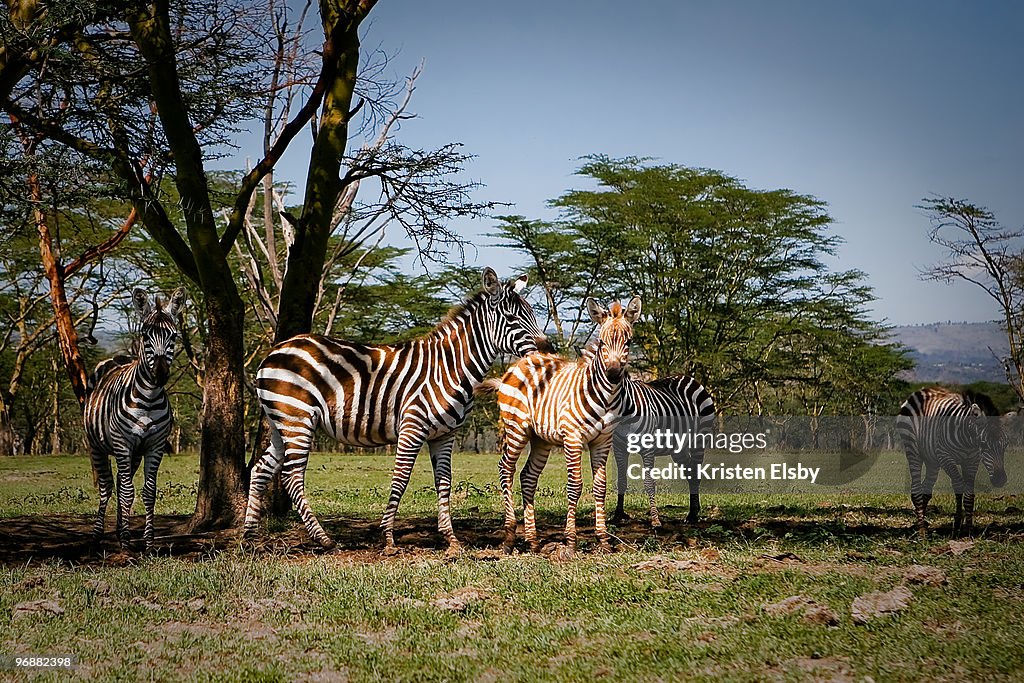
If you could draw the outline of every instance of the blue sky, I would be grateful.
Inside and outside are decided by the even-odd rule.
[[[932,193],[965,198],[992,209],[1005,225],[1018,228],[1024,221],[1020,163],[1024,156],[1024,3],[962,2],[574,2],[522,3],[380,0],[364,31],[363,48],[380,47],[393,55],[389,67],[396,78],[404,77],[422,60],[426,64],[410,107],[419,117],[402,125],[400,140],[413,147],[435,147],[458,140],[475,158],[467,173],[486,185],[476,197],[514,203],[508,212],[552,219],[546,201],[585,183],[573,174],[585,154],[652,156],[662,161],[722,170],[757,188],[786,187],[827,201],[837,232],[846,240],[834,267],[863,269],[879,297],[874,313],[896,324],[952,320],[984,321],[998,316],[993,303],[969,287],[919,281],[918,271],[943,255],[926,241],[927,219],[913,206]],[[469,221],[455,226],[479,247],[466,258],[510,274],[516,267],[510,252],[486,246],[487,221]],[[278,177],[301,181],[308,141],[296,139]]]

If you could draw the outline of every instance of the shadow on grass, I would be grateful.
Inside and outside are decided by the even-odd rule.
[[[700,544],[781,540],[804,545],[833,542],[904,540],[912,536],[913,511],[849,505],[810,515],[805,507],[776,506],[741,519],[746,510],[729,510],[737,518],[720,516],[691,525],[684,522],[686,506],[662,506],[664,526],[656,532],[657,543],[666,550]],[[13,517],[0,520],[0,565],[13,566],[49,561],[65,562],[74,565],[125,565],[138,561],[142,554],[142,517],[131,519],[132,548],[121,550],[111,529],[98,541],[91,534],[93,515],[51,514]],[[203,561],[223,551],[241,547],[237,530],[188,533],[188,515],[162,515],[155,518],[155,555]],[[378,519],[330,516],[321,521],[338,544],[331,554],[364,562],[380,561],[381,538]],[[309,540],[295,515],[273,525],[277,530],[264,530],[248,548],[259,553],[298,559],[326,553]],[[433,516],[399,517],[395,538],[404,556],[414,557],[445,549]],[[498,549],[502,538],[499,517],[454,520],[456,534],[467,547],[484,550]],[[975,529],[987,538],[997,539],[1024,533],[1022,516],[1013,512],[985,511],[990,523]],[[634,512],[632,518],[610,528],[619,543],[639,547],[653,537],[645,514]],[[565,515],[555,512],[538,513],[538,531],[542,545],[561,542]],[[577,520],[581,549],[586,551],[594,539],[592,510],[583,509]],[[941,509],[933,516],[931,533],[937,538],[950,538],[951,522]],[[524,546],[520,524],[520,549]]]

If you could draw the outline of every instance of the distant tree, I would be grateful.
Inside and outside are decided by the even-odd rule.
[[[569,191],[551,203],[563,211],[557,222],[531,221],[520,216],[502,217],[494,235],[505,245],[525,255],[544,288],[547,310],[556,309],[561,319],[578,313],[584,296],[621,299],[638,294],[644,300],[644,315],[634,334],[643,355],[634,366],[638,372],[659,376],[682,372],[696,376],[713,390],[720,409],[756,412],[801,411],[818,414],[867,409],[884,390],[883,385],[908,364],[900,348],[888,341],[885,328],[871,320],[866,309],[873,297],[860,271],[831,272],[825,263],[841,242],[827,231],[831,221],[821,201],[786,190],[756,191],[717,171],[651,163],[643,158],[588,157],[578,174],[597,182],[597,189]],[[575,327],[563,326],[563,338],[575,340]]]
[[[964,200],[952,198],[927,198],[917,207],[924,211],[932,223],[928,235],[931,241],[947,250],[947,259],[924,270],[921,278],[949,283],[964,281],[979,287],[996,302],[999,318],[1007,337],[1009,355],[1001,358],[1007,380],[1020,400],[1024,402],[1024,258],[1021,245],[1024,229],[1009,229],[1003,226],[989,210]]]

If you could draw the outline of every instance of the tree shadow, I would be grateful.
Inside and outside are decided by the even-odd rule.
[[[691,524],[685,522],[686,506],[663,505],[663,528],[651,530],[646,514],[634,510],[632,518],[609,527],[618,545],[637,548],[654,539],[663,549],[739,541],[762,543],[774,540],[807,544],[850,542],[867,539],[878,542],[913,539],[913,511],[872,507],[844,506],[842,512],[865,520],[852,522],[834,515],[835,510],[826,509],[809,517],[805,508],[766,510],[748,518],[718,516]],[[296,517],[275,525],[279,530],[263,529],[256,539],[243,545],[237,530],[188,533],[188,515],[160,515],[155,518],[155,554],[203,562],[229,549],[293,558],[311,557],[328,553],[366,562],[381,561],[381,535],[378,519],[361,517],[329,517],[321,521],[338,545],[328,552],[311,542]],[[4,518],[0,524],[0,565],[13,566],[50,562],[89,566],[120,566],[138,562],[142,557],[142,517],[132,517],[132,545],[122,551],[111,529],[100,540],[92,537],[92,515],[52,514]],[[412,557],[444,551],[445,543],[432,516],[401,517],[395,530],[401,556]],[[491,552],[498,550],[503,538],[499,516],[455,520],[455,533],[467,548]],[[1024,519],[1015,511],[983,511],[987,524],[976,528],[976,535],[998,540],[1024,533]],[[563,542],[564,512],[538,511],[538,536],[542,546]],[[581,510],[577,524],[581,551],[586,552],[595,542],[592,510]],[[931,538],[952,538],[952,519],[941,510],[931,516]],[[518,549],[525,550],[521,522]]]

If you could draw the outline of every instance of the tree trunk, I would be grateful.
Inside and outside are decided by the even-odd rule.
[[[207,331],[200,455],[199,490],[191,526],[193,531],[232,527],[245,513],[247,472],[245,460],[244,417],[244,365],[242,340],[243,304],[233,285],[230,290],[206,296]]]
[[[302,215],[295,226],[295,241],[290,249],[280,294],[278,324],[275,334],[275,344],[296,335],[311,331],[316,296],[319,290],[329,237],[333,227],[334,210],[344,184],[340,178],[341,164],[346,148],[351,105],[356,79],[359,59],[358,20],[341,14],[338,9],[322,6],[325,34],[336,33],[336,22],[347,22],[336,45],[337,75],[326,91],[318,130],[310,157]]]

